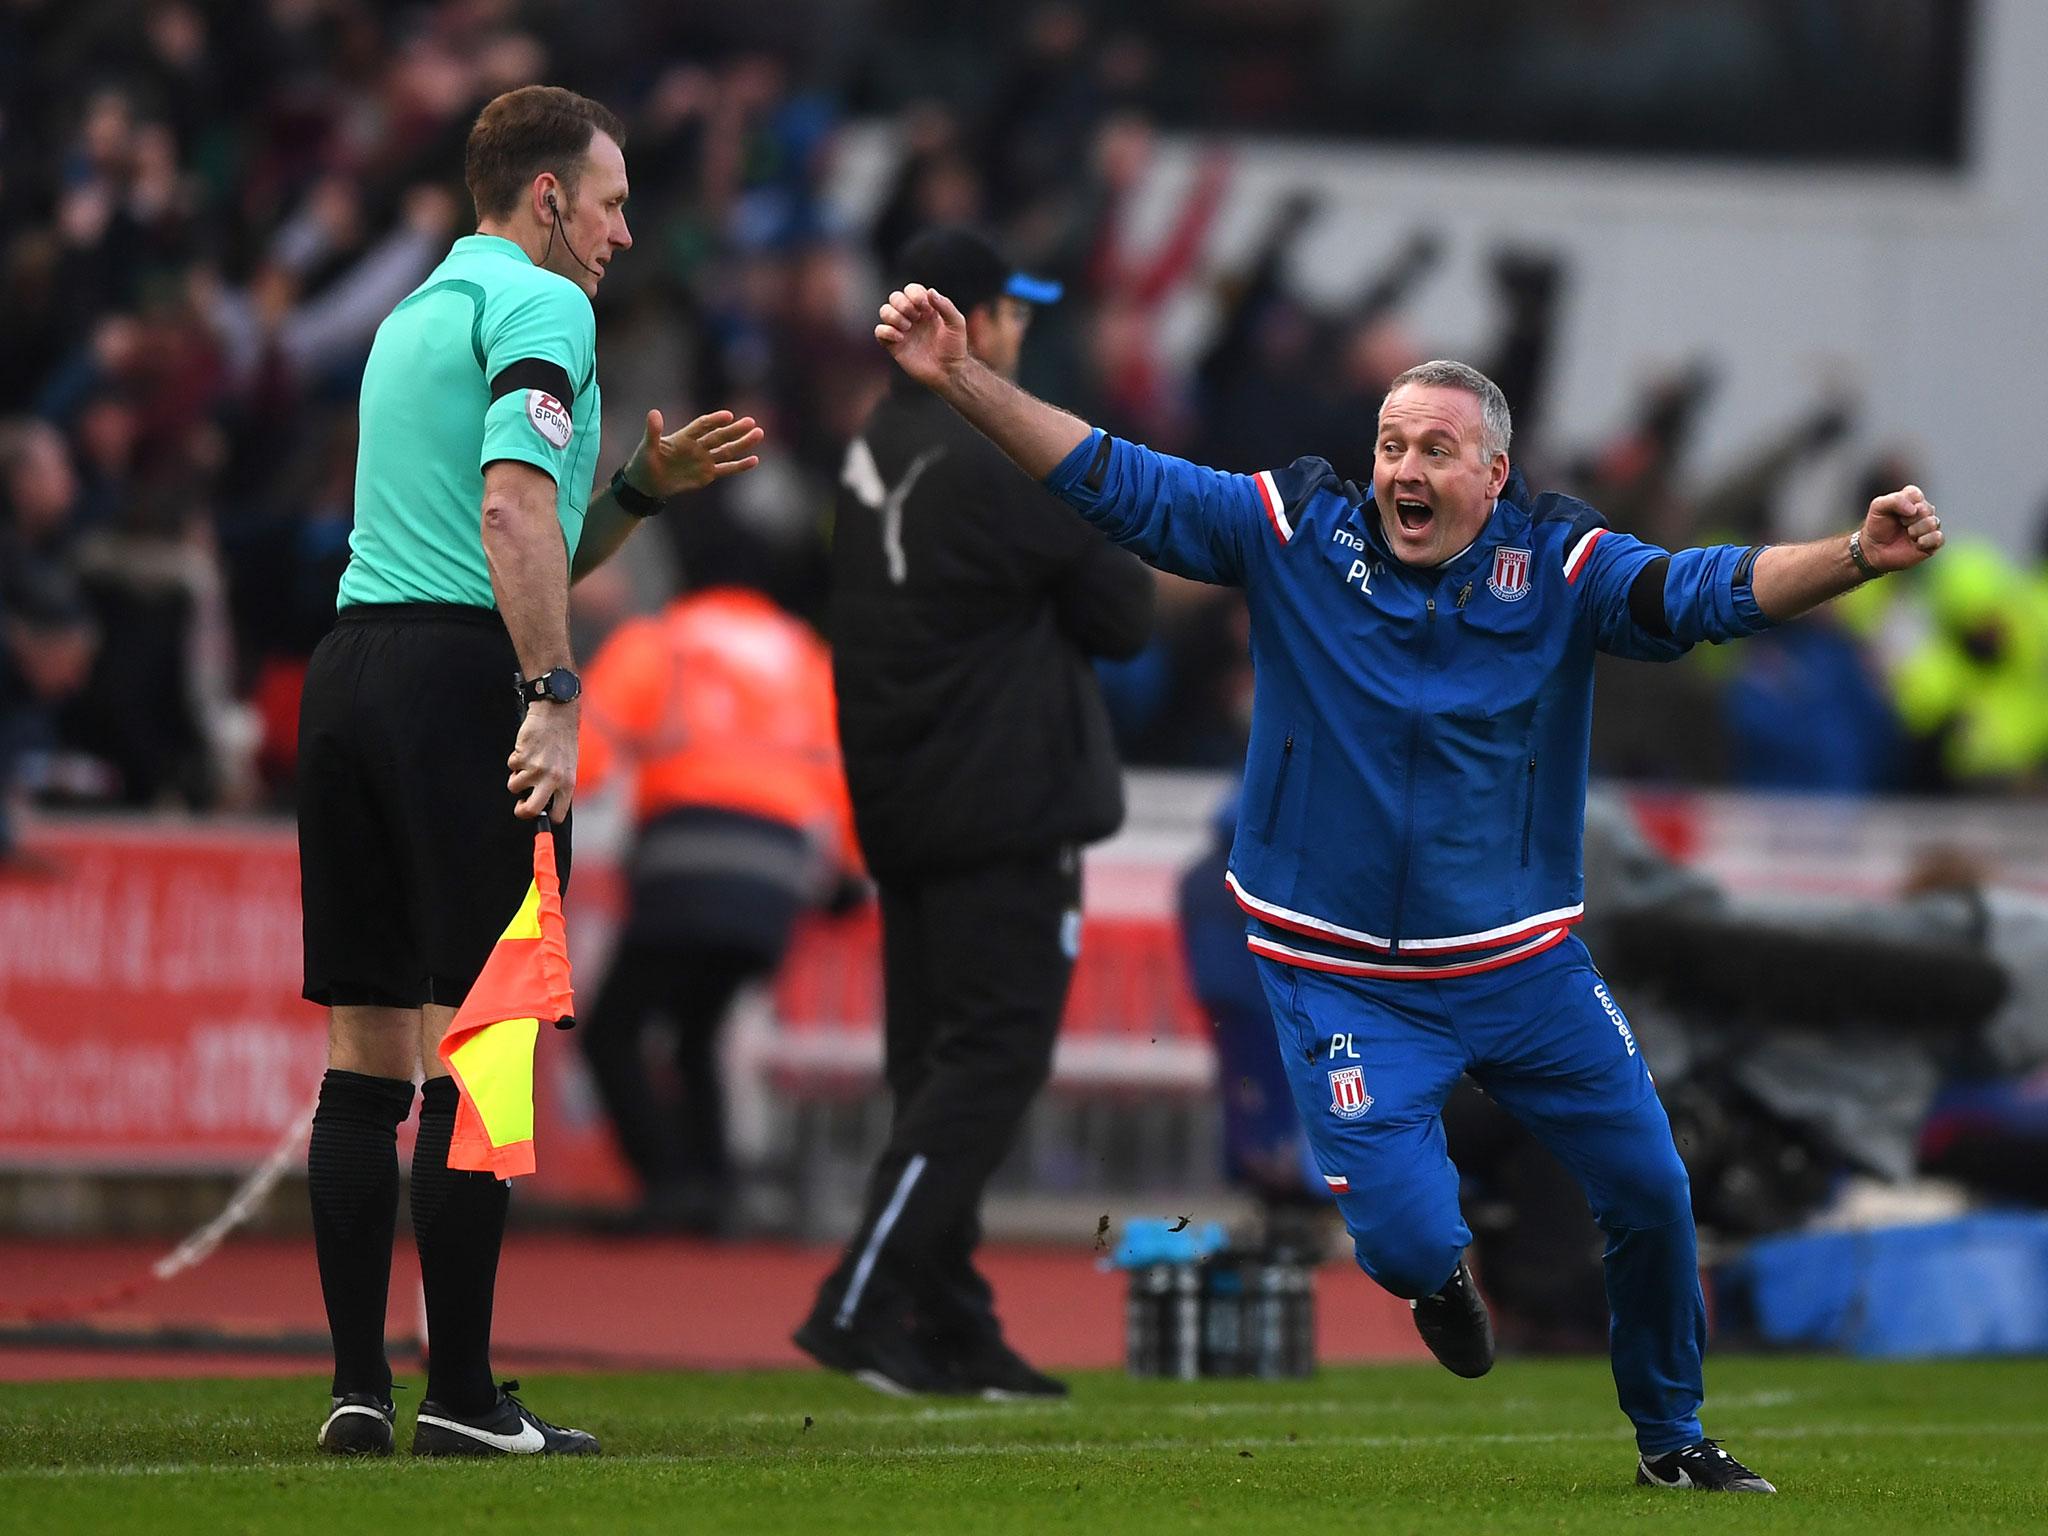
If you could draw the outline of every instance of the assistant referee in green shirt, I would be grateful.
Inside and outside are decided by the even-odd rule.
[[[318,1442],[334,1453],[389,1453],[395,1437],[384,1327],[398,1188],[396,1130],[412,1110],[414,1072],[426,1075],[412,1175],[411,1211],[425,1293],[431,1365],[412,1444],[415,1454],[595,1453],[593,1437],[541,1421],[493,1380],[489,1325],[509,1187],[491,1176],[446,1168],[458,1096],[435,1048],[531,879],[534,818],[549,813],[566,881],[568,816],[576,779],[579,687],[568,640],[568,586],[609,557],[665,498],[752,467],[762,434],[751,419],[717,411],[667,435],[651,410],[643,443],[598,496],[591,495],[601,425],[591,301],[611,261],[630,246],[622,123],[604,106],[563,89],[533,86],[502,94],[481,111],[466,144],[465,173],[480,223],[379,327],[362,383],[354,529],[336,625],[311,658],[301,713],[299,812],[306,998],[330,1008],[328,1067],[314,1121],[308,1168],[319,1267],[335,1351],[333,1400]]]

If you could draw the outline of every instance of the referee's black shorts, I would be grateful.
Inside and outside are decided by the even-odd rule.
[[[461,605],[352,605],[316,649],[305,682],[299,732],[298,813],[304,930],[304,997],[326,1006],[459,1006],[532,879],[535,823],[515,817],[507,764],[521,719],[516,654],[495,611]],[[568,828],[556,829],[557,860],[565,886],[569,868]]]

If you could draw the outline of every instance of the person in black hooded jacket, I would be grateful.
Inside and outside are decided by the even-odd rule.
[[[1154,580],[1143,564],[1083,524],[928,391],[899,378],[847,452],[836,518],[830,622],[841,742],[861,850],[879,889],[884,945],[885,1073],[894,1104],[892,1132],[871,1180],[860,1223],[795,1341],[822,1363],[889,1390],[1057,1397],[1065,1386],[1033,1369],[1004,1342],[989,1286],[973,1265],[982,1192],[1050,1071],[1053,1046],[1080,940],[1080,847],[1115,832],[1125,812],[1109,718],[1089,658],[1135,656],[1151,631]],[[896,280],[934,282],[959,295],[973,350],[989,367],[1013,376],[1032,306],[1057,300],[1059,285],[1018,274],[986,240],[964,229],[929,230],[905,246]]]

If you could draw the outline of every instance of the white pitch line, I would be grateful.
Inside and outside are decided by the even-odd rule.
[[[1273,1402],[1214,1403],[1098,1406],[1091,1413],[1153,1420],[1166,1416],[1201,1419],[1237,1415],[1288,1414],[1331,1415],[1343,1413],[1378,1416],[1423,1411],[1430,1405],[1401,1403],[1397,1400],[1378,1399],[1357,1404],[1340,1400],[1289,1400]],[[873,1411],[829,1409],[809,1416],[844,1427],[933,1424],[1057,1416],[1075,1412],[1070,1400],[1045,1403],[1004,1403]],[[719,1421],[752,1425],[786,1424],[806,1416],[802,1410],[750,1411]]]
[[[1090,1412],[1154,1419],[1164,1416],[1195,1419],[1212,1419],[1236,1416],[1336,1415],[1383,1416],[1442,1411],[1468,1412],[1468,1406],[1442,1401],[1419,1401],[1379,1397],[1363,1400],[1325,1398],[1158,1404],[1128,1404],[1091,1407]],[[1070,1413],[1075,1409],[1070,1400],[1046,1403],[975,1404],[872,1411],[828,1409],[817,1421],[856,1426],[931,1424],[1038,1417]],[[1787,1406],[1799,1400],[1800,1394],[1789,1391],[1765,1391],[1709,1397],[1708,1413]],[[802,1409],[749,1412],[721,1418],[719,1422],[752,1425],[786,1424],[806,1417]],[[1558,1404],[1552,1399],[1512,1398],[1488,1405],[1499,1412],[1557,1412]]]
[[[1392,1449],[1412,1447],[1627,1442],[1627,1429],[1619,1426],[1611,1430],[1472,1434],[1468,1433],[1262,1436],[1222,1436],[1206,1442],[1179,1437],[1149,1437],[1140,1439],[885,1447],[818,1447],[817,1455],[917,1459],[951,1456],[984,1457],[1021,1457],[1179,1451],[1195,1454],[1221,1454],[1243,1450]],[[1992,1436],[2003,1438],[2048,1437],[2048,1423],[2003,1424],[1912,1426],[1836,1424],[1823,1428],[1789,1427],[1744,1430],[1743,1440],[1791,1440],[1845,1438]],[[693,1456],[658,1454],[630,1459],[658,1462],[701,1460]]]
[[[754,1411],[717,1418],[721,1424],[765,1425],[792,1424],[808,1416],[821,1423],[828,1418],[835,1424],[855,1426],[929,1424],[973,1421],[987,1419],[1016,1419],[1065,1414],[1073,1411],[1071,1403],[1063,1400],[1038,1403],[996,1403],[874,1411],[825,1409],[822,1414],[814,1408],[808,1415],[803,1409]]]
[[[1180,1437],[987,1444],[832,1447],[809,1441],[746,1452],[757,1457],[832,1459],[1026,1458],[1182,1452],[1191,1456],[1231,1454],[1241,1450],[1383,1449],[1589,1443],[1626,1445],[1625,1428],[1610,1430],[1479,1434],[1232,1436],[1201,1442]],[[1852,1423],[1748,1429],[1741,1436],[1746,1441],[1967,1437],[2004,1439],[2048,1437],[2048,1422],[2000,1423],[1903,1426]],[[241,1471],[272,1475],[281,1470],[310,1470],[309,1463],[298,1460],[250,1460],[227,1464],[192,1462],[98,1466],[89,1465],[0,1469],[0,1481],[108,1477],[159,1477]],[[604,1457],[605,1463],[629,1465],[684,1465],[708,1463],[726,1453],[661,1452]]]

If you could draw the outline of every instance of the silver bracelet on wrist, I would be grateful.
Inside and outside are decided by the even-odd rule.
[[[1848,552],[1852,562],[1866,580],[1880,577],[1883,573],[1869,562],[1863,553],[1861,545],[1861,529],[1851,531],[1848,540]]]

